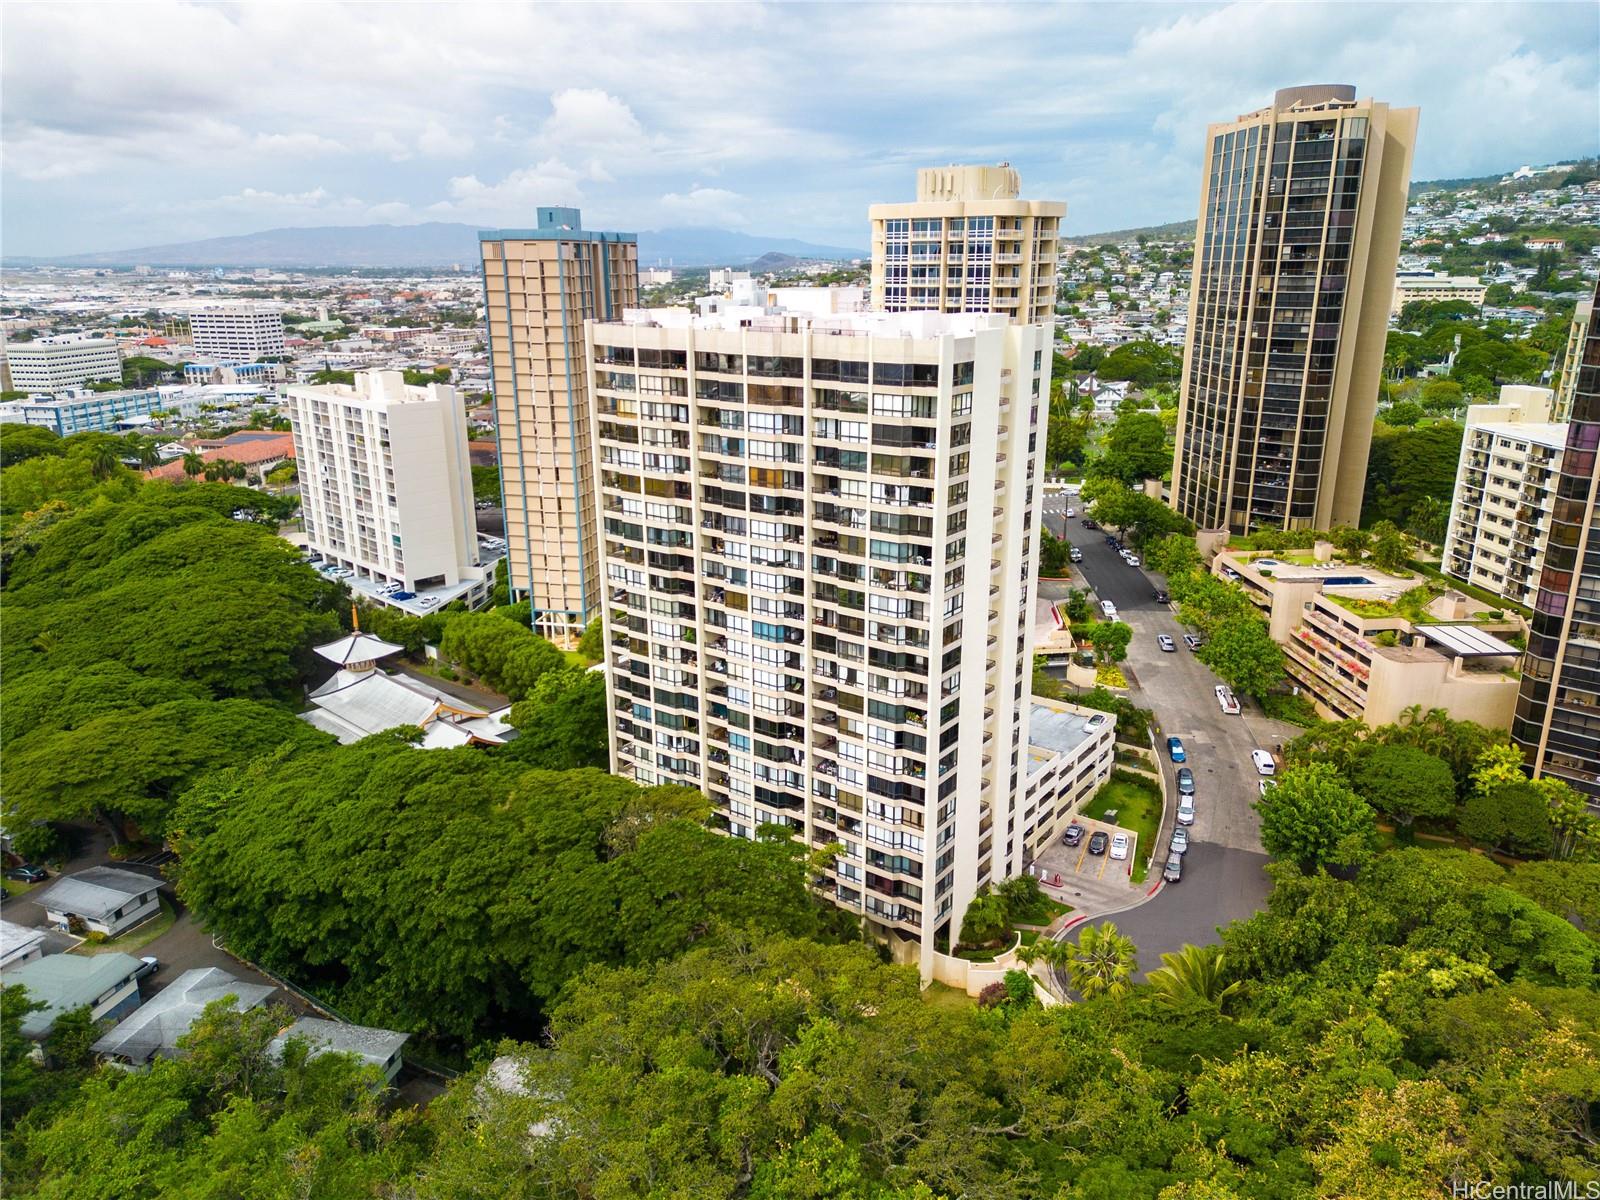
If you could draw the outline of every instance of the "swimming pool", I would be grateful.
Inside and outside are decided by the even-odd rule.
[[[1372,580],[1368,577],[1356,575],[1326,576],[1323,581],[1326,585],[1353,586],[1372,585]]]

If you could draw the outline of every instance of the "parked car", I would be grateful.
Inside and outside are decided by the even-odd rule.
[[[400,601],[407,601],[415,598],[415,593],[407,591],[401,590],[389,594],[389,599]]]
[[[1180,798],[1177,814],[1177,821],[1179,825],[1185,826],[1192,825],[1195,819],[1196,812],[1193,796],[1185,796]]]
[[[1239,715],[1241,711],[1240,703],[1228,687],[1219,683],[1215,688],[1215,693],[1223,713],[1229,715]]]
[[[1115,860],[1124,860],[1128,857],[1130,846],[1130,840],[1127,834],[1118,833],[1111,839],[1110,852],[1110,857]]]
[[[1239,573],[1231,567],[1224,567],[1221,573],[1224,578],[1233,581],[1237,581],[1240,577]]]
[[[1158,634],[1158,645],[1161,651],[1166,652],[1176,652],[1176,644],[1173,638],[1168,634]]]
[[[1175,853],[1168,856],[1162,872],[1163,881],[1169,883],[1176,883],[1181,880],[1183,859],[1181,855]]]
[[[1103,600],[1100,604],[1101,611],[1106,620],[1115,620],[1117,613],[1115,605],[1110,600]]]
[[[1186,853],[1189,845],[1189,838],[1187,829],[1181,825],[1174,828],[1170,846],[1171,853],[1180,855]]]
[[[1202,639],[1197,635],[1191,634],[1185,634],[1182,639],[1191,651],[1198,651],[1204,643]]]
[[[14,881],[32,884],[45,881],[48,877],[48,873],[44,868],[29,864],[23,865],[5,870],[4,877]]]
[[[1100,856],[1105,854],[1109,840],[1108,835],[1103,831],[1097,831],[1090,837],[1087,849],[1090,855]]]
[[[1105,725],[1110,718],[1104,713],[1098,713],[1086,719],[1085,730],[1091,732],[1097,731]]]
[[[1097,522],[1090,518],[1086,517],[1081,520],[1082,527],[1089,530],[1098,530],[1100,527]]]
[[[1131,567],[1137,568],[1142,565],[1142,561],[1139,555],[1130,552],[1126,557],[1127,564]]]
[[[1069,847],[1076,847],[1081,843],[1087,831],[1084,826],[1074,822],[1067,827],[1062,836],[1062,843]]]
[[[432,608],[437,607],[440,603],[439,598],[432,596],[423,596],[418,599],[419,606],[425,608]]]
[[[1261,749],[1256,749],[1251,752],[1252,761],[1258,773],[1263,776],[1271,776],[1275,774],[1276,767],[1274,757],[1268,752]]]
[[[139,980],[160,970],[161,964],[157,958],[152,956],[141,956],[140,965],[134,973],[134,979]]]
[[[1172,762],[1177,763],[1182,763],[1186,761],[1186,752],[1180,738],[1176,736],[1170,736],[1167,740],[1167,749]]]
[[[1192,796],[1195,792],[1194,774],[1189,767],[1180,767],[1177,773],[1177,786],[1180,796]]]
[[[1157,603],[1166,604],[1170,602],[1170,595],[1166,590],[1157,588],[1153,593],[1153,598]]]
[[[1081,563],[1083,560],[1083,554],[1080,548],[1074,547],[1069,550],[1069,561],[1073,563]]]

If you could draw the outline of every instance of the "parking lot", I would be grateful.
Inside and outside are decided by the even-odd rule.
[[[1130,883],[1129,874],[1139,852],[1137,835],[1131,830],[1080,816],[1074,820],[1087,831],[1077,847],[1066,847],[1058,837],[1036,857],[1035,864],[1043,870],[1041,883],[1049,894],[1079,911],[1092,913],[1112,911],[1144,897],[1152,880],[1136,887]],[[1129,838],[1129,856],[1123,860],[1112,859],[1110,852],[1093,856],[1088,849],[1091,838],[1096,831],[1106,832],[1108,840],[1120,832]]]

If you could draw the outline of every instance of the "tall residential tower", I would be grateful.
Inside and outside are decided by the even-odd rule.
[[[1313,85],[1279,90],[1270,106],[1208,128],[1172,483],[1172,506],[1204,529],[1305,529],[1358,524],[1419,111],[1363,98],[1349,85]]]
[[[1053,324],[1059,227],[1067,209],[1065,203],[1019,200],[1020,177],[1008,164],[993,166],[954,166],[919,169],[915,202],[871,205],[873,307],[888,312],[1002,313],[1022,323]]]
[[[822,888],[927,973],[939,937],[953,937],[978,885],[1015,876],[1067,809],[1050,797],[1033,804],[1029,736],[1039,443],[1051,364],[1049,328],[986,315],[868,313],[814,316],[735,306],[702,316],[680,309],[638,311],[587,326],[602,540],[612,770],[643,784],[683,784],[705,792],[729,833],[750,838],[764,825],[785,825],[807,846],[841,845]]]
[[[538,208],[536,229],[480,232],[510,584],[514,597],[530,599],[536,627],[548,636],[579,629],[596,613],[600,595],[591,448],[588,378],[583,359],[585,319],[612,319],[638,300],[637,248],[635,235],[584,231],[576,208]]]
[[[1568,370],[1574,372],[1566,441],[1555,486],[1543,567],[1523,664],[1523,681],[1511,734],[1524,750],[1533,774],[1564,779],[1594,804],[1600,806],[1600,328],[1590,322],[1575,362],[1569,359]]]

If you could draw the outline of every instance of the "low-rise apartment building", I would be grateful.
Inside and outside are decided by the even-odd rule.
[[[464,406],[455,388],[441,384],[407,386],[400,371],[374,370],[356,374],[355,383],[289,387],[287,404],[298,467],[306,545],[329,562],[354,572],[357,578],[378,585],[399,583],[407,593],[427,592],[443,602],[460,597],[473,603],[486,592],[486,575],[477,539]]]
[[[613,771],[644,784],[680,783],[705,792],[728,833],[751,838],[762,825],[785,825],[806,846],[840,845],[819,886],[928,976],[937,943],[950,940],[979,884],[1019,875],[1029,854],[1025,798],[1037,537],[1034,502],[1051,361],[1049,328],[990,315],[867,313],[819,317],[732,308],[705,316],[678,309],[626,311],[621,321],[587,322]]]
[[[30,342],[6,344],[0,366],[3,370],[2,389],[29,392],[52,392],[96,382],[122,380],[121,352],[114,338],[65,336],[39,338]]]
[[[115,432],[121,426],[145,425],[161,407],[160,393],[154,389],[131,389],[107,392],[88,392],[72,391],[0,404],[0,421],[21,423],[46,427],[64,437],[75,433],[92,431]]]
[[[1469,406],[1441,565],[1445,573],[1523,607],[1531,607],[1538,588],[1567,435],[1567,425],[1550,420],[1556,394],[1545,388],[1509,384],[1501,389],[1499,404]]]
[[[1491,728],[1509,728],[1518,690],[1516,662],[1521,650],[1497,634],[1514,635],[1522,630],[1521,620],[1451,591],[1430,599],[1415,594],[1423,580],[1392,576],[1366,563],[1351,566],[1330,561],[1297,563],[1262,554],[1224,550],[1212,562],[1213,573],[1236,582],[1249,600],[1267,615],[1271,636],[1285,647],[1288,678],[1328,720],[1361,719],[1373,727],[1393,723],[1410,707],[1443,708],[1454,719],[1475,721]]]
[[[1065,830],[1071,818],[1111,775],[1115,765],[1115,720],[1110,714],[1036,696],[1031,701],[1027,779],[1018,807],[1023,841],[1030,860]]]

